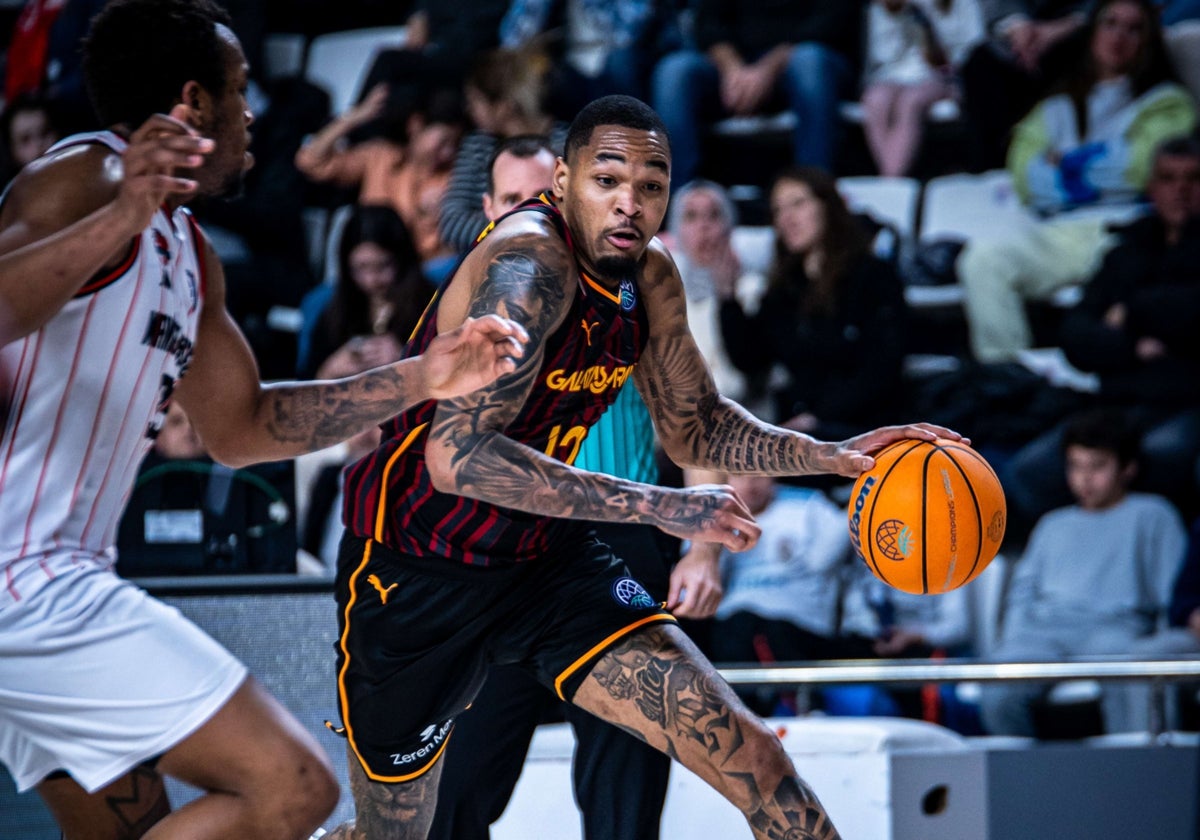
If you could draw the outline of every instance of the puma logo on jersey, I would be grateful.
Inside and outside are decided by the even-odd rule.
[[[379,592],[382,604],[386,605],[388,597],[391,591],[399,586],[395,582],[385,588],[377,575],[371,574],[366,581],[370,584]]]
[[[598,320],[590,323],[585,320],[581,320],[581,326],[585,334],[587,342],[587,346],[592,346],[592,330],[601,323]]]

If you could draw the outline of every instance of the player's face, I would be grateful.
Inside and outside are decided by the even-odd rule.
[[[1135,469],[1133,465],[1122,466],[1116,454],[1110,451],[1074,445],[1068,446],[1065,454],[1067,483],[1072,493],[1082,508],[1089,510],[1102,510],[1112,506],[1123,498]]]
[[[549,150],[542,150],[532,157],[519,157],[507,152],[500,154],[495,160],[492,171],[494,187],[493,192],[484,195],[483,207],[488,219],[495,220],[525,200],[549,189],[553,176],[556,158]]]
[[[1102,78],[1128,73],[1137,60],[1145,44],[1147,23],[1143,11],[1137,4],[1116,0],[1101,11],[1098,18],[1091,45],[1092,58]]]
[[[773,222],[776,232],[787,251],[797,254],[806,254],[819,245],[824,236],[825,222],[823,206],[806,183],[792,180],[782,180],[774,188],[770,199]]]
[[[201,133],[215,140],[215,148],[199,175],[201,192],[206,195],[224,196],[235,195],[240,192],[245,172],[253,165],[253,157],[249,152],[251,136],[248,130],[254,119],[246,100],[249,69],[237,38],[226,26],[217,25],[218,33],[223,43],[226,61],[226,89],[213,97],[213,110],[211,116],[200,129]]]
[[[554,185],[584,264],[601,277],[625,277],[633,274],[650,240],[660,229],[669,198],[669,150],[665,138],[659,133],[616,126],[597,126],[587,144],[573,153],[569,164],[560,158],[556,167]]]
[[[1200,214],[1200,158],[1183,155],[1158,155],[1152,175],[1147,187],[1147,191],[1158,215],[1170,227],[1179,228],[1192,216]]]

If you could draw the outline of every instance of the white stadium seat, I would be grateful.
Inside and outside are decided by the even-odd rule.
[[[351,106],[377,53],[387,48],[400,47],[406,42],[407,31],[405,26],[393,26],[361,29],[330,33],[315,37],[310,44],[305,69],[305,78],[326,89],[331,97],[331,109],[334,114],[341,114]]]

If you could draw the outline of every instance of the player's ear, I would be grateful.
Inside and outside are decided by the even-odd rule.
[[[552,190],[555,197],[561,199],[565,194],[565,184],[569,174],[569,168],[564,157],[558,157],[556,161],[555,168],[552,179]]]
[[[180,93],[180,103],[183,107],[184,115],[183,119],[193,128],[201,128],[210,117],[210,113],[212,109],[212,98],[204,88],[196,81],[192,80],[185,83]]]

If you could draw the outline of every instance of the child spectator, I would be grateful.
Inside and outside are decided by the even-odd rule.
[[[1006,594],[1002,634],[993,656],[1000,661],[1058,661],[1067,657],[1127,653],[1136,640],[1150,634],[1168,607],[1172,583],[1185,547],[1185,530],[1177,510],[1161,496],[1128,492],[1137,468],[1137,437],[1121,413],[1105,410],[1077,416],[1067,427],[1063,439],[1067,482],[1077,503],[1044,515],[1035,527]],[[1050,687],[1042,684],[1011,682],[984,685],[981,700],[982,722],[990,734],[1035,736],[1032,706]],[[1118,719],[1108,710],[1113,695],[1104,695],[1105,718]]]

